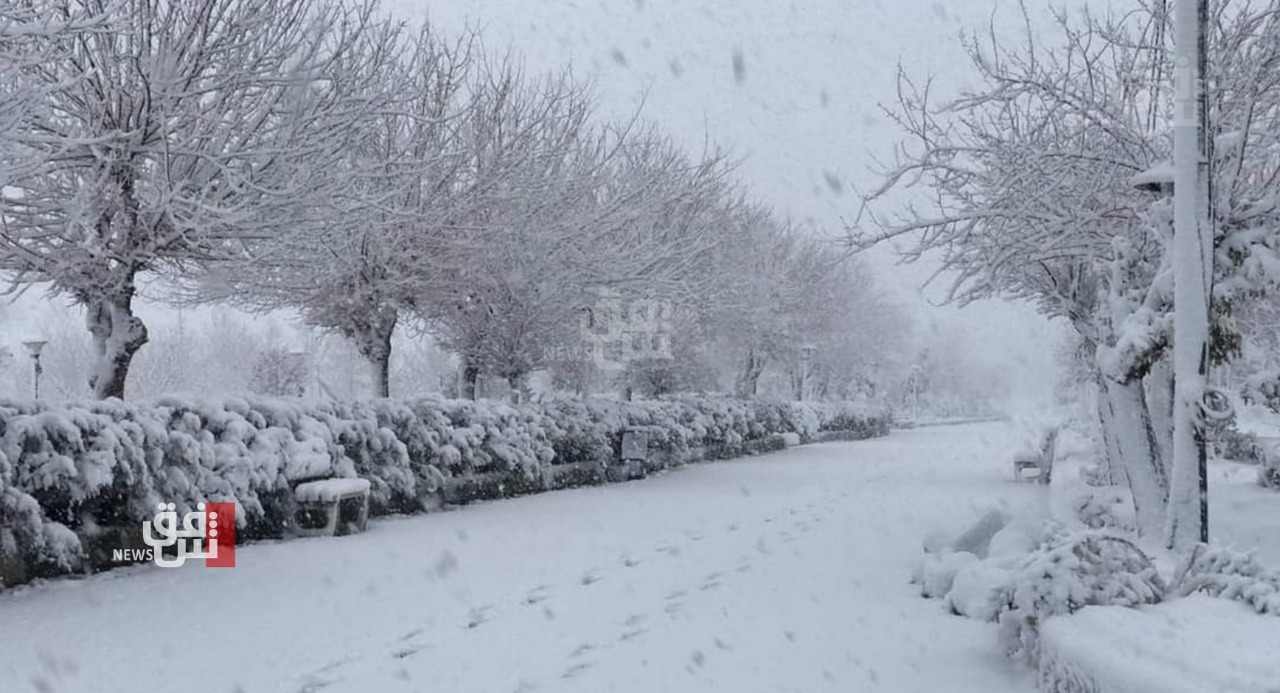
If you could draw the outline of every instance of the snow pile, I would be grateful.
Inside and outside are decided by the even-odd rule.
[[[928,598],[944,598],[951,591],[956,574],[964,567],[980,560],[970,552],[947,551],[942,553],[928,555],[918,566],[912,579],[912,583],[920,585],[921,596]]]
[[[509,496],[601,480],[600,469],[617,455],[625,430],[644,431],[658,466],[734,456],[776,446],[784,433],[809,441],[828,430],[859,439],[888,433],[887,414],[860,403],[815,403],[685,396],[671,399],[630,402],[571,400],[520,405],[432,398],[318,403],[281,399],[167,397],[143,403],[109,400],[50,408],[42,403],[0,402],[0,585],[81,569],[87,558],[91,568],[110,567],[109,561],[92,556],[93,539],[100,534],[118,545],[117,530],[137,532],[159,502],[174,503],[185,513],[201,502],[236,502],[243,538],[280,537],[293,514],[293,487],[303,482],[332,478],[368,480],[371,513],[418,512],[438,506],[437,492],[448,485],[453,500]]]
[[[1073,614],[1055,617],[1043,624],[1037,670],[1040,690],[1061,693],[1255,693],[1280,690],[1280,663],[1273,643],[1280,643],[1280,620],[1259,618],[1242,605],[1199,595],[1138,609],[1115,607],[1088,606]]]
[[[300,484],[295,488],[295,499],[300,502],[332,503],[344,498],[363,495],[369,491],[370,485],[369,481],[364,479],[328,479]]]
[[[990,509],[984,513],[968,528],[952,539],[937,533],[926,539],[926,555],[913,574],[912,582],[920,586],[921,596],[942,599],[953,613],[983,620],[993,620],[1000,604],[1007,602],[1009,547],[1017,544],[1021,529],[1011,524],[1009,516],[999,509]]]
[[[1182,596],[1201,593],[1216,597],[1245,603],[1261,614],[1280,616],[1280,573],[1269,570],[1259,562],[1254,555],[1201,544],[1182,562],[1177,571],[1173,591]]]

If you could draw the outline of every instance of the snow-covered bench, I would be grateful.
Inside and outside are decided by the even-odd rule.
[[[350,519],[342,523],[342,530],[350,527],[358,532],[366,529],[368,516],[370,483],[367,479],[342,478],[311,481],[298,484],[294,489],[294,499],[299,507],[294,532],[302,536],[331,536],[339,532],[341,520],[344,516]],[[349,513],[341,513],[343,504],[348,506]]]
[[[1056,444],[1059,432],[1059,428],[1053,427],[1044,433],[1038,449],[1020,451],[1013,456],[1014,475],[1016,480],[1023,480],[1029,478],[1033,478],[1041,483],[1049,483],[1056,450]],[[1037,475],[1033,477],[1027,477],[1024,472],[1032,469],[1037,470]]]

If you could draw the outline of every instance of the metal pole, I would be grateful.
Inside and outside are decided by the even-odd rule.
[[[1170,549],[1185,549],[1208,538],[1206,456],[1198,409],[1207,376],[1209,319],[1208,308],[1212,261],[1206,251],[1212,238],[1206,133],[1207,103],[1203,82],[1207,64],[1205,40],[1208,13],[1207,0],[1179,0],[1175,6],[1174,218],[1173,262],[1175,315],[1173,352],[1175,379],[1174,439],[1166,543]]]
[[[40,355],[38,353],[33,356],[34,366],[34,376],[33,380],[34,400],[40,400],[40,377],[42,373],[42,368]]]

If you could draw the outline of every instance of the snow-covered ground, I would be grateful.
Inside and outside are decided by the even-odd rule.
[[[1256,484],[1258,466],[1214,459],[1209,466],[1211,539],[1214,544],[1239,550],[1256,552],[1262,562],[1273,569],[1280,569],[1280,494]]]
[[[53,693],[161,690],[262,692],[515,691],[1031,691],[1031,676],[1000,656],[993,626],[948,615],[937,601],[922,600],[907,578],[921,554],[921,538],[940,523],[963,525],[991,503],[1043,503],[1042,486],[1011,483],[1006,452],[1014,437],[1002,423],[897,431],[889,439],[815,445],[743,460],[693,466],[648,480],[488,503],[431,515],[373,522],[365,535],[249,545],[238,551],[236,569],[138,567],[75,581],[61,581],[0,594],[0,691]]]

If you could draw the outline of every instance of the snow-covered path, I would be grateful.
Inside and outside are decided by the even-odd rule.
[[[1040,486],[1012,483],[1004,461],[1010,435],[1001,423],[895,432],[889,439],[814,445],[749,459],[694,466],[640,482],[567,491],[473,506],[450,512],[373,523],[367,535],[252,545],[238,552],[236,569],[142,567],[0,595],[0,692],[143,691],[343,692],[439,691],[511,693],[515,691],[973,691],[1032,691],[1031,677],[997,655],[992,626],[947,615],[937,601],[921,600],[907,581],[925,532],[940,523],[964,523],[990,502],[1039,503]]]

